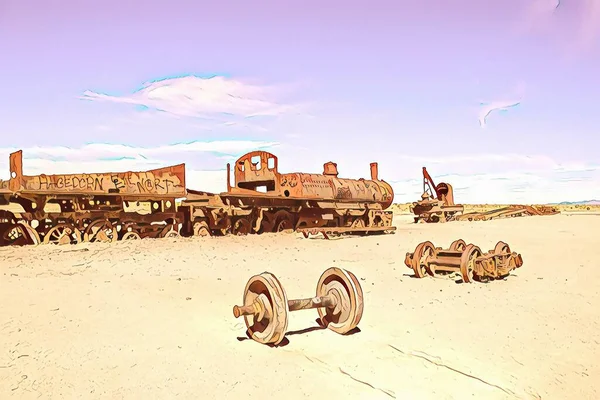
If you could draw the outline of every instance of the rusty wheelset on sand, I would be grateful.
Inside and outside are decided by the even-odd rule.
[[[523,263],[521,255],[515,252],[511,252],[509,245],[499,240],[494,249],[484,254],[479,247],[473,244],[467,244],[461,238],[451,243],[448,249],[437,248],[429,241],[422,242],[418,245],[413,253],[406,253],[404,264],[414,271],[416,277],[422,278],[427,275],[434,276],[446,275],[450,273],[460,273],[464,283],[476,281],[482,282],[507,276],[512,270],[521,267]]]
[[[322,326],[340,334],[346,334],[355,328],[361,320],[363,312],[363,293],[359,282],[355,275],[349,271],[333,267],[324,271],[318,282],[316,290],[316,297],[296,300],[289,300],[279,280],[272,274],[267,272],[251,277],[247,283],[243,298],[244,306],[233,306],[233,313],[236,318],[243,316],[251,338],[259,343],[276,345],[281,343],[284,339],[288,324],[288,312],[293,311],[317,308]]]

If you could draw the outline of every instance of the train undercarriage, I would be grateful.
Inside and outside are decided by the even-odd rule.
[[[295,200],[282,204],[276,199],[205,194],[196,197],[190,190],[190,195],[177,207],[176,199],[148,200],[129,200],[113,196],[38,196],[34,198],[8,198],[3,203],[8,209],[0,210],[0,246],[47,244],[75,244],[83,242],[109,242],[150,238],[241,235],[299,231],[304,233],[331,232],[342,234],[363,234],[386,233],[396,230],[392,225],[392,212],[353,203],[329,203],[316,201]]]

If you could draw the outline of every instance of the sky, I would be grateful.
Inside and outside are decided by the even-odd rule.
[[[226,191],[225,165],[248,151],[264,149],[279,157],[279,172],[322,172],[325,161],[336,161],[341,178],[369,178],[369,162],[378,162],[380,177],[393,185],[396,202],[416,201],[422,192],[421,168],[425,165],[434,180],[453,184],[457,203],[543,203],[600,199],[600,151],[598,98],[600,87],[600,0],[340,0],[291,2],[275,1],[164,1],[0,0],[0,179],[9,179],[8,154],[22,148],[25,174],[139,171],[185,162],[187,188],[215,192]]]

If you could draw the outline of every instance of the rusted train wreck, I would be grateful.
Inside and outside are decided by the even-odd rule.
[[[371,163],[371,180],[338,178],[337,165],[332,162],[325,163],[323,174],[279,173],[277,156],[263,151],[254,151],[240,157],[233,167],[227,164],[227,192],[216,194],[186,188],[184,164],[141,172],[101,173],[27,176],[23,174],[22,151],[10,154],[10,180],[0,182],[0,246],[48,243],[70,243],[123,240],[185,236],[242,235],[254,233],[323,229],[344,233],[363,234],[373,232],[390,232],[396,230],[392,225],[392,211],[385,211],[393,202],[393,191],[390,185],[378,178],[378,165]],[[230,184],[232,168],[234,181]]]
[[[485,221],[495,219],[517,217],[521,216],[550,215],[558,214],[559,212],[555,207],[545,206],[511,205],[488,211],[464,213],[464,205],[454,203],[454,194],[452,184],[441,182],[436,185],[425,167],[423,167],[423,193],[420,200],[412,203],[409,209],[415,216],[413,221],[416,223],[423,221],[429,223],[433,223],[455,221]]]

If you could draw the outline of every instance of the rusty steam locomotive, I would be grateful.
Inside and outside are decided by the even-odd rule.
[[[0,182],[0,245],[20,245],[44,243],[78,243],[82,241],[108,241],[183,236],[243,235],[256,233],[326,229],[330,232],[360,234],[393,232],[392,212],[386,210],[393,202],[393,190],[389,184],[378,178],[378,163],[371,163],[371,180],[338,178],[337,163],[325,162],[323,174],[289,173],[278,173],[278,160],[275,155],[262,151],[250,152],[239,158],[233,167],[234,185],[231,184],[231,166],[227,164],[227,192],[216,194],[185,188],[185,163],[143,172],[101,173],[27,176],[23,174],[22,151],[10,154],[10,180]]]

